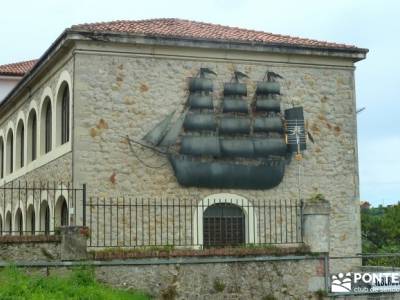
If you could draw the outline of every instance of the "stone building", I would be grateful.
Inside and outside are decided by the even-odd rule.
[[[0,198],[0,215],[2,232],[15,231],[43,232],[71,222],[81,224],[86,211],[86,223],[96,233],[94,243],[106,244],[106,235],[118,240],[139,239],[138,232],[132,234],[132,220],[150,220],[152,213],[150,209],[141,215],[123,211],[125,203],[112,213],[103,208],[118,197],[134,197],[153,199],[152,205],[174,198],[179,208],[188,203],[193,210],[183,217],[175,211],[165,210],[173,221],[166,221],[161,216],[161,225],[149,224],[149,231],[158,231],[148,240],[160,238],[160,226],[167,230],[172,228],[170,222],[188,222],[179,231],[188,241],[189,245],[204,245],[203,223],[208,206],[224,203],[230,204],[230,209],[241,208],[237,215],[243,218],[243,242],[271,244],[266,234],[279,235],[294,237],[291,242],[302,242],[298,226],[287,222],[298,218],[302,207],[276,216],[277,203],[285,210],[301,198],[306,203],[329,202],[329,234],[324,237],[330,242],[330,253],[336,255],[358,253],[361,249],[359,208],[356,110],[354,72],[356,62],[365,58],[367,50],[352,46],[177,19],[156,19],[142,21],[120,21],[77,25],[65,30],[5,98],[0,105],[1,184],[4,191],[6,186],[36,182],[57,182],[55,189],[37,188],[31,194],[29,189],[24,190],[23,201],[9,201],[18,195]],[[254,101],[258,82],[262,81],[268,71],[279,74],[281,91],[279,99],[282,110],[301,106],[304,111],[305,129],[313,139],[301,153],[302,160],[293,159],[286,164],[283,177],[279,183],[269,188],[249,188],[238,186],[185,186],[179,183],[174,170],[166,157],[140,142],[162,119],[174,112],[184,110],[189,94],[189,78],[196,77],[203,67],[214,71],[211,95],[218,104],[224,95],[224,83],[231,82],[235,70],[248,75],[239,80],[248,88],[243,100],[250,104]],[[86,202],[104,204],[85,210],[82,205],[83,197],[76,197],[70,203],[69,185],[79,187],[86,183]],[[120,218],[115,228],[107,229],[116,216]],[[263,213],[252,214],[258,207],[264,207]],[[153,216],[163,215],[157,206]],[[167,244],[176,243],[176,238],[167,239]]]

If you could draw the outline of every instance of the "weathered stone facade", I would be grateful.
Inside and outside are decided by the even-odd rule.
[[[88,199],[125,197],[172,198],[182,204],[189,198],[194,205],[213,194],[225,194],[236,195],[250,204],[279,201],[292,201],[302,199],[311,203],[319,199],[319,193],[330,203],[329,243],[331,255],[342,255],[358,253],[361,249],[358,197],[358,183],[354,73],[354,63],[359,57],[334,54],[317,50],[293,51],[263,51],[260,47],[250,46],[225,47],[212,45],[182,44],[179,40],[165,44],[125,38],[110,40],[106,43],[89,41],[82,37],[73,36],[65,51],[53,59],[32,82],[30,90],[26,88],[15,101],[16,105],[9,108],[5,107],[0,114],[3,137],[10,128],[16,129],[18,116],[23,114],[26,121],[29,108],[36,107],[39,115],[44,98],[48,95],[55,107],[60,84],[67,76],[71,97],[70,110],[71,122],[70,141],[64,145],[57,145],[57,113],[53,114],[53,151],[44,155],[40,154],[42,145],[38,146],[39,159],[5,177],[1,184],[12,180],[71,181],[77,187],[87,183]],[[214,94],[215,104],[219,105],[222,95],[223,83],[230,81],[235,70],[239,70],[247,74],[248,102],[253,99],[257,81],[261,81],[268,70],[282,74],[282,109],[304,106],[306,126],[316,143],[309,142],[300,162],[293,160],[287,165],[283,181],[277,187],[267,190],[216,189],[187,187],[179,186],[167,158],[140,147],[130,148],[126,138],[140,139],[157,123],[168,114],[184,107],[188,94],[188,78],[195,76],[200,67],[208,67],[217,73],[214,82]],[[69,212],[78,223],[82,222],[82,203],[77,203],[75,210]],[[111,231],[125,229],[129,223],[124,214],[118,226]],[[101,235],[105,233],[101,226],[90,230]],[[266,225],[266,217],[258,220]],[[112,238],[118,238],[117,234],[111,233]]]
[[[0,168],[3,168],[3,176],[0,180],[1,189],[0,204],[0,211],[2,231],[8,231],[7,212],[11,213],[12,232],[19,230],[16,215],[18,208],[21,208],[23,218],[22,223],[23,231],[28,230],[27,215],[28,206],[33,204],[35,229],[43,232],[43,226],[39,216],[44,214],[41,210],[41,203],[48,202],[50,216],[50,230],[54,230],[55,226],[60,222],[59,217],[55,215],[55,210],[57,193],[54,189],[72,187],[72,165],[71,142],[61,145],[59,141],[60,132],[57,130],[59,115],[58,115],[60,91],[63,84],[67,84],[71,91],[73,87],[71,79],[73,72],[73,59],[69,53],[50,68],[40,79],[33,82],[30,89],[20,96],[12,107],[1,110],[0,117],[0,142],[4,143],[3,154],[3,163]],[[51,151],[46,154],[43,150],[43,110],[44,102],[50,101],[52,113]],[[32,145],[29,121],[32,115],[36,115],[36,159],[32,161],[31,157]],[[9,157],[8,136],[9,131],[13,133],[13,172],[9,172],[7,168]],[[24,143],[23,166],[21,166],[20,148],[17,146],[20,140],[17,127],[23,124],[23,139]],[[65,191],[60,193],[69,201],[70,195]],[[53,191],[43,192],[51,186]]]
[[[239,195],[251,200],[297,199],[299,195],[298,176],[300,171],[300,198],[307,200],[321,193],[331,204],[330,224],[330,242],[332,255],[353,254],[360,251],[360,228],[358,208],[358,184],[354,76],[353,64],[321,59],[315,62],[312,57],[303,63],[277,62],[273,54],[262,57],[246,53],[243,60],[239,54],[231,59],[223,59],[211,50],[202,50],[199,57],[148,55],[135,55],[136,50],[133,45],[130,54],[122,54],[117,51],[118,47],[114,46],[112,53],[76,53],[75,104],[74,176],[75,183],[87,182],[89,194],[105,197],[120,195],[167,196],[179,198],[190,197],[200,201],[211,194],[225,192]],[[272,70],[282,75],[282,104],[285,109],[297,104],[303,106],[308,129],[314,138],[316,144],[308,143],[302,162],[292,161],[287,167],[283,181],[278,187],[264,191],[228,189],[184,188],[177,183],[170,165],[165,158],[142,149],[135,149],[136,155],[145,159],[146,163],[157,168],[149,168],[140,163],[130,149],[125,137],[139,139],[163,117],[174,110],[182,108],[187,98],[187,78],[195,75],[200,67],[208,67],[216,71],[214,99],[221,100],[223,82],[229,82],[235,69],[245,72],[250,77],[246,81],[248,88],[248,100],[252,99],[257,81],[261,80],[267,70]],[[112,50],[103,45],[102,50]]]
[[[318,260],[284,261],[274,262],[268,261],[224,263],[222,258],[220,262],[200,264],[177,264],[134,266],[100,267],[96,268],[96,277],[101,281],[119,288],[141,290],[146,292],[156,299],[318,299],[318,292],[323,290],[323,261]]]

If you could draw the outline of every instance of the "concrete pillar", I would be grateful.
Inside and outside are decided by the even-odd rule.
[[[69,261],[76,260],[84,260],[88,259],[87,246],[87,240],[89,233],[88,227],[76,226],[65,226],[60,227],[61,241],[61,260],[65,260]]]
[[[319,201],[316,203],[306,203],[304,207],[303,214],[303,239],[306,244],[310,247],[311,252],[318,253],[329,252],[330,229],[329,222],[330,206],[329,202],[325,201]]]

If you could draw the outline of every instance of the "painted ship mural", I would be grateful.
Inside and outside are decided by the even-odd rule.
[[[277,81],[283,77],[273,72],[267,72],[263,81],[257,83],[255,95],[252,101],[247,100],[247,85],[241,81],[248,76],[238,71],[233,74],[231,82],[224,83],[223,98],[219,101],[215,101],[212,96],[213,88],[213,77],[217,75],[211,69],[201,68],[197,76],[189,79],[189,95],[183,111],[176,117],[176,112],[172,113],[159,123],[139,141],[134,142],[152,149],[167,156],[173,168],[177,180],[180,185],[190,187],[257,189],[267,189],[275,187],[282,181],[286,165],[290,162],[292,153],[297,153],[297,158],[306,147],[303,111],[303,107],[295,107],[282,111],[280,100],[280,83]]]

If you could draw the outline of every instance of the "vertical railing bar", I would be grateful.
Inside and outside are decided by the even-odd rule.
[[[164,243],[163,245],[163,200],[161,196],[160,209],[160,220],[161,218],[160,223],[160,243],[163,247]]]
[[[148,245],[151,245],[151,229],[150,222],[151,224],[150,217],[151,213],[150,202],[150,198],[146,198],[147,204],[148,221]]]
[[[301,233],[301,237],[300,235],[301,240],[299,241],[303,242],[303,233],[304,235],[303,229],[304,231],[303,224],[303,210],[304,206],[303,206],[304,204],[302,198],[300,201],[300,219]]]
[[[122,234],[122,240],[123,238],[122,242],[124,247],[125,245],[125,196],[123,196],[123,212],[122,223],[123,227]]]
[[[89,200],[90,206],[89,210],[90,214],[90,218],[89,216],[90,222],[90,228],[92,231],[93,227],[92,220],[92,215],[91,211],[93,210],[91,210],[92,204],[92,198],[91,196]],[[92,234],[90,234],[90,246],[92,246]]]
[[[12,225],[13,223],[13,201],[14,203],[13,195],[14,185],[12,180],[11,183],[11,199],[10,197],[11,203],[11,208],[10,225],[10,229],[9,229],[11,236],[13,233]]]
[[[141,199],[141,212],[142,216],[141,220],[141,224],[142,240],[142,247],[144,244],[144,205],[143,207],[144,203],[143,196]]]
[[[6,184],[8,183],[4,183],[3,188],[2,186],[3,192],[3,218],[4,222],[1,234],[2,236],[5,231],[6,225],[7,227],[6,220],[6,215],[5,211],[6,207]],[[2,164],[1,168],[5,167]],[[2,168],[1,172],[4,172]],[[2,157],[3,161],[5,160]],[[3,155],[3,154],[4,153],[0,154]]]
[[[26,180],[25,181],[25,220],[24,224],[25,226],[24,230],[25,234],[28,234],[27,226],[28,214],[28,184]],[[31,217],[32,219],[32,216]]]
[[[83,208],[82,215],[83,220],[82,220],[84,228],[86,225],[86,184],[83,184],[82,187],[82,191],[83,205],[82,210]],[[75,193],[75,201],[74,205],[75,215],[76,213],[76,191]],[[76,216],[75,217],[76,219]]]
[[[178,232],[179,241],[178,243],[180,247],[181,245],[181,212],[180,207],[181,209],[181,203],[179,197],[178,200]]]
[[[98,248],[99,246],[99,197],[97,197],[96,202],[96,242]]]
[[[129,199],[129,246],[132,246],[132,200],[130,196]]]
[[[56,199],[55,201],[56,193],[56,181],[53,181],[53,198],[52,196],[53,202],[53,231],[55,230],[55,224],[56,226],[55,219],[55,207]],[[53,232],[51,230],[51,226],[50,225],[49,233]]]
[[[293,219],[292,221],[293,217],[293,210],[292,199],[289,199],[290,205],[290,222],[291,238],[291,242],[295,242],[293,240],[293,221],[292,223]]]
[[[295,206],[296,220],[295,218],[296,232],[296,242],[299,242],[299,236],[298,238],[299,233],[298,220],[299,216],[298,215],[298,203],[296,199],[295,201],[296,205]]]
[[[103,197],[103,246],[106,246],[106,210],[105,197]]]
[[[137,197],[135,197],[135,247],[137,247],[138,243],[138,204]]]
[[[157,230],[156,232],[157,226],[157,216],[156,212],[157,204],[157,199],[155,196],[153,205],[154,209],[154,230],[155,242],[156,247],[157,245]]]
[[[287,204],[286,200],[287,200],[285,197],[285,218],[286,234],[286,244],[288,241],[288,226],[287,211]]]
[[[21,202],[21,189],[20,180],[18,180],[18,208],[21,209],[21,214],[20,218],[24,218],[23,217],[22,215]],[[21,225],[21,219],[19,220],[19,224],[15,224],[19,227],[21,227],[18,225]],[[19,232],[17,234],[21,235],[21,232],[22,228],[19,228]]]
[[[283,229],[282,226],[283,228],[282,220],[283,222],[282,213],[282,200],[280,197],[279,202],[280,218],[280,243],[283,243]]]
[[[184,234],[185,232],[184,237],[184,244],[186,247],[187,243],[187,215],[186,211],[187,209],[186,205],[187,203],[187,199],[184,199],[184,228],[185,226]]]
[[[193,210],[192,201],[191,199],[187,200],[189,201],[190,209],[190,236],[186,238],[190,239],[188,240],[188,244],[193,244]]]
[[[172,234],[172,245],[175,245],[175,198],[172,198],[172,218],[173,224],[172,231],[173,229]]]
[[[116,246],[120,245],[119,244],[119,198],[117,195],[116,200],[116,232],[117,230],[116,235]]]
[[[109,205],[110,209],[109,224],[110,224],[109,229],[110,229],[109,232],[109,242],[110,242],[109,246],[112,246],[113,245],[112,236],[112,214],[113,202],[113,198],[109,197]]]
[[[200,245],[199,238],[199,223],[200,225],[199,218],[199,214],[202,213],[203,213],[203,201],[202,199],[200,206],[200,207],[195,208],[196,210],[196,230],[197,240],[197,244]],[[204,233],[203,231],[203,235],[204,237]],[[203,243],[204,245],[204,241],[203,239]],[[193,206],[193,203],[192,204]],[[204,224],[203,225],[204,227]]]

